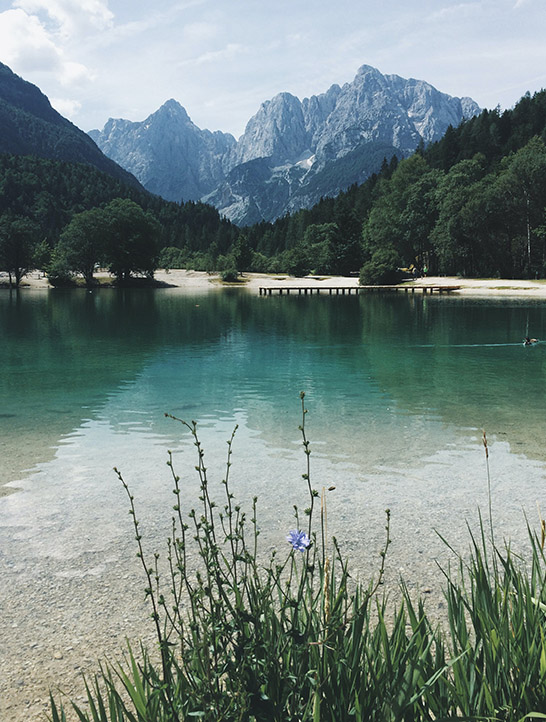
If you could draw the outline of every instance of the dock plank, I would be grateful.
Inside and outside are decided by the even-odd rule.
[[[259,295],[288,295],[292,294],[303,295],[310,295],[324,293],[331,295],[349,295],[353,294],[357,295],[364,292],[399,292],[412,293],[419,292],[423,294],[441,293],[450,293],[458,290],[462,287],[458,285],[444,285],[433,284],[429,285],[408,286],[400,285],[375,285],[353,286],[271,286],[259,287]]]

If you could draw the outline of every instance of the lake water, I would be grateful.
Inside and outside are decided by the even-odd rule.
[[[196,503],[195,450],[182,427],[163,413],[198,422],[213,487],[220,493],[228,438],[236,423],[232,475],[233,492],[245,502],[257,495],[264,550],[285,545],[285,533],[294,526],[292,506],[307,507],[304,458],[298,426],[301,422],[300,391],[306,391],[306,431],[311,442],[313,486],[337,488],[328,494],[328,524],[361,575],[376,568],[384,530],[384,508],[391,508],[393,544],[389,553],[389,577],[394,584],[401,574],[418,590],[435,590],[445,550],[435,529],[461,547],[468,543],[466,524],[475,524],[478,507],[487,515],[487,473],[481,431],[487,431],[494,521],[499,534],[526,545],[525,512],[532,527],[538,528],[537,502],[546,510],[546,416],[545,412],[546,344],[524,349],[520,340],[527,334],[546,339],[546,303],[515,300],[395,295],[258,297],[240,289],[187,294],[179,289],[119,291],[100,290],[0,293],[0,480],[16,491],[0,499],[0,602],[10,639],[0,639],[0,666],[13,669],[12,655],[50,656],[50,676],[56,675],[55,650],[61,645],[65,659],[84,643],[98,655],[132,629],[126,599],[137,596],[143,586],[134,559],[126,499],[112,468],[118,467],[134,490],[146,537],[153,546],[168,532],[172,497],[166,459],[170,448],[182,478],[186,505]],[[12,675],[25,677],[21,666]]]

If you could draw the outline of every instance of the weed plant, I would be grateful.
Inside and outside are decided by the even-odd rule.
[[[295,528],[287,534],[287,553],[274,552],[266,563],[260,563],[256,498],[249,518],[236,500],[229,483],[234,434],[229,441],[222,504],[215,501],[195,423],[176,419],[192,437],[197,457],[195,468],[200,482],[199,508],[183,512],[181,481],[168,454],[175,498],[172,532],[166,548],[166,574],[162,569],[158,553],[146,559],[133,496],[120,471],[116,472],[127,494],[158,646],[158,656],[142,648],[136,653],[129,647],[122,663],[103,665],[93,680],[87,680],[87,709],[70,701],[71,712],[82,722],[276,721],[281,722],[416,722],[422,720],[501,720],[546,719],[546,677],[544,524],[540,540],[529,531],[531,557],[526,566],[508,547],[499,551],[481,523],[479,537],[471,536],[471,556],[459,556],[455,575],[445,569],[447,621],[444,627],[431,624],[422,600],[413,601],[404,585],[393,606],[380,591],[391,532],[387,509],[386,536],[375,579],[367,585],[354,582],[336,539],[328,541],[325,496],[312,487],[309,444],[305,429],[306,408],[302,392],[302,440],[306,461],[305,480],[309,502],[302,518],[295,508]],[[67,711],[52,695],[50,722],[65,722]],[[190,560],[192,550],[199,552],[198,569]]]

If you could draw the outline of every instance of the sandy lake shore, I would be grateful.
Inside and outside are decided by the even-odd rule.
[[[181,288],[188,290],[210,290],[244,285],[249,291],[258,293],[260,288],[283,286],[287,288],[300,287],[316,288],[325,287],[355,287],[359,286],[357,277],[322,276],[307,276],[303,278],[280,274],[262,274],[246,273],[239,284],[223,284],[218,274],[212,274],[202,271],[175,269],[167,271],[161,269],[155,272],[155,279],[166,286]],[[425,285],[460,286],[459,290],[452,292],[457,295],[502,296],[513,296],[546,299],[546,280],[496,279],[473,279],[457,277],[437,276],[418,279],[414,281],[405,282],[402,286],[417,287]],[[35,272],[24,277],[21,284],[22,288],[44,289],[50,287],[46,277],[41,272]],[[1,278],[2,286],[7,279]]]

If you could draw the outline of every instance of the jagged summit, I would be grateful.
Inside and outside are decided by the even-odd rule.
[[[219,132],[213,133],[198,128],[178,101],[170,99],[142,122],[135,122],[119,119],[109,119],[102,131],[91,131],[90,135],[107,155],[125,168],[130,167],[148,190],[167,199],[176,201],[197,200],[214,190],[225,178],[224,159],[236,142],[233,136]]]
[[[101,132],[93,131],[91,135],[105,153],[136,175],[148,189],[170,200],[202,199],[214,205],[234,222],[241,224],[274,219],[288,212],[314,204],[323,196],[336,194],[355,182],[362,182],[380,167],[383,158],[397,154],[400,158],[412,153],[422,141],[426,143],[439,139],[450,125],[457,126],[462,120],[478,113],[480,109],[472,99],[450,97],[425,81],[384,74],[369,65],[361,65],[352,82],[332,86],[324,93],[300,100],[289,92],[282,92],[262,103],[237,142],[231,134],[198,129],[178,102],[170,99],[142,123],[109,120]]]
[[[156,111],[148,118],[146,122],[155,117],[167,116],[179,121],[184,121],[194,125],[185,108],[175,99],[169,99]]]
[[[162,105],[160,109],[176,110],[180,110],[187,114],[185,108],[176,100],[172,98],[170,99],[169,99]]]

